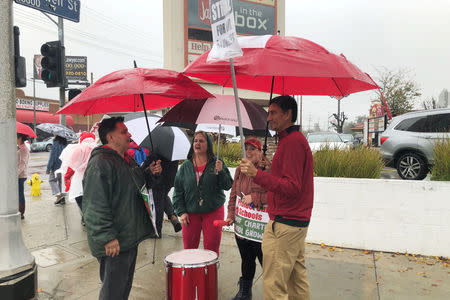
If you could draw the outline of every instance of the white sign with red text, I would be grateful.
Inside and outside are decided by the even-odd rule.
[[[269,216],[267,212],[267,205],[262,209],[257,209],[250,206],[242,202],[240,197],[236,196],[236,202],[235,215],[234,230],[235,234],[243,238],[254,241],[261,242],[266,225],[269,220]]]

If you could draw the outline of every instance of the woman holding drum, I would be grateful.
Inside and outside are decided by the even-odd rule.
[[[222,228],[213,225],[214,220],[224,220],[224,207],[225,197],[224,190],[230,189],[233,181],[228,169],[222,160],[216,159],[213,153],[212,140],[205,132],[199,131],[194,134],[194,139],[186,161],[182,164],[177,173],[174,185],[173,204],[176,214],[180,217],[180,221],[182,225],[183,244],[185,249],[196,249],[199,245],[201,232],[203,231],[203,239],[204,249],[211,250],[219,254],[219,249],[222,232]]]
[[[235,222],[236,202],[239,201],[251,209],[261,210],[267,202],[267,191],[258,185],[254,183],[252,179],[241,173],[240,167],[237,167],[228,205],[227,223],[231,224]],[[236,242],[238,246],[241,258],[241,269],[242,275],[239,280],[239,290],[233,300],[248,300],[252,299],[252,284],[255,273],[257,257],[261,265],[263,257],[261,247],[261,242],[244,238],[235,234]],[[265,170],[271,164],[265,159],[263,160],[260,141],[254,138],[249,138],[245,142],[246,157],[258,167],[264,166]]]

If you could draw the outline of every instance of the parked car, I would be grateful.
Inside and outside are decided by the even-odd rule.
[[[47,151],[47,152],[51,151],[54,137],[49,137],[43,140],[43,141],[31,143],[30,147],[32,152],[43,151]]]
[[[312,133],[307,133],[307,140],[312,152],[317,151],[327,146],[333,149],[337,148],[340,149],[348,149],[349,147],[341,138],[338,133],[332,132],[316,132]]]
[[[363,142],[363,134],[361,133],[356,133],[354,136],[354,137],[358,144],[362,144]]]
[[[240,141],[240,136],[235,136],[237,137],[231,137],[226,139],[227,142],[232,143],[239,143]]]
[[[355,139],[355,137],[351,134],[346,134],[342,133],[340,134],[339,134],[343,142],[348,144],[349,146],[354,147],[358,145],[359,143],[359,141]]]
[[[425,178],[434,162],[433,154],[433,150],[435,142],[444,138],[450,138],[450,108],[411,112],[401,115],[392,119],[391,123],[381,136],[380,141],[381,145],[380,152],[384,158],[388,166],[395,167],[400,177],[404,179],[415,180],[421,180]]]

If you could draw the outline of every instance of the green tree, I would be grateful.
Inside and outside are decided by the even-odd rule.
[[[421,90],[417,83],[412,79],[411,72],[405,69],[391,70],[385,68],[380,69],[382,70],[378,70],[378,76],[376,80],[386,100],[388,106],[391,112],[392,116],[400,115],[412,110],[414,106],[416,98],[421,97]],[[384,104],[381,97],[377,92],[377,97],[371,100],[373,101],[371,102]]]

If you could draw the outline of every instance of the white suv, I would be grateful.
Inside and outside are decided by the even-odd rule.
[[[435,142],[439,140],[450,138],[450,107],[443,109],[439,109],[419,111],[404,114],[393,118],[388,128],[383,133],[380,138],[381,147],[380,152],[386,161],[387,165],[395,167],[400,177],[404,179],[415,180],[421,180],[425,178],[430,168],[434,163],[433,150]]]

